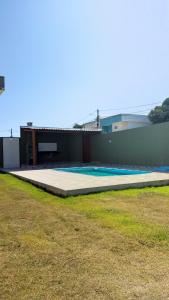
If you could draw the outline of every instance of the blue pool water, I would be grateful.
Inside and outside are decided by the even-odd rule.
[[[142,174],[151,173],[148,171],[139,170],[123,169],[115,168],[97,167],[71,167],[67,168],[57,168],[53,170],[65,172],[77,173],[86,175],[97,176],[116,176],[129,175]]]

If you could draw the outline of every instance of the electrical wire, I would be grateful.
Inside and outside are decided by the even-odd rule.
[[[120,111],[124,110],[127,110],[135,108],[144,107],[152,106],[153,105],[159,104],[162,102],[160,101],[158,102],[156,102],[145,104],[134,106],[123,107],[107,109],[100,109],[99,111],[102,112],[115,111],[122,110]],[[96,113],[97,111],[98,110],[96,110],[92,112],[87,115],[83,118],[82,118],[77,122],[75,123],[79,123],[83,121],[83,123],[85,122],[88,117]],[[146,110],[136,111],[129,112],[132,114],[137,113],[142,113],[149,112],[149,109]],[[91,120],[91,122],[93,121],[95,120]],[[106,117],[108,116],[103,116]]]
[[[118,110],[129,109],[141,107],[152,106],[150,105],[160,104],[161,102],[160,100],[159,102],[155,102],[147,104],[140,105],[136,106],[131,106],[118,108],[104,109],[100,109],[100,111],[109,111]]]

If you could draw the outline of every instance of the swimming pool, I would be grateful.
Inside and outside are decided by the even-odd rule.
[[[129,175],[133,175],[142,174],[151,173],[150,171],[136,170],[126,169],[102,167],[70,167],[68,168],[56,168],[53,170],[57,171],[66,172],[84,174],[82,175],[100,176],[116,176]]]

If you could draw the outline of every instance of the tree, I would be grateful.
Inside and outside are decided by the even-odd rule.
[[[75,123],[73,127],[73,128],[82,129],[83,127],[83,125],[81,124]]]
[[[163,102],[161,106],[157,106],[152,110],[150,112],[148,116],[151,122],[154,123],[160,123],[169,121],[169,98],[166,98]]]

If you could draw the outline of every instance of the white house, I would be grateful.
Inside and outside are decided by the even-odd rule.
[[[100,126],[103,132],[107,133],[124,130],[141,127],[147,126],[151,124],[150,120],[149,120],[148,116],[135,114],[117,114],[119,115],[115,115],[103,118],[100,119]],[[96,120],[85,124],[84,125],[85,128],[96,128],[97,126]]]

